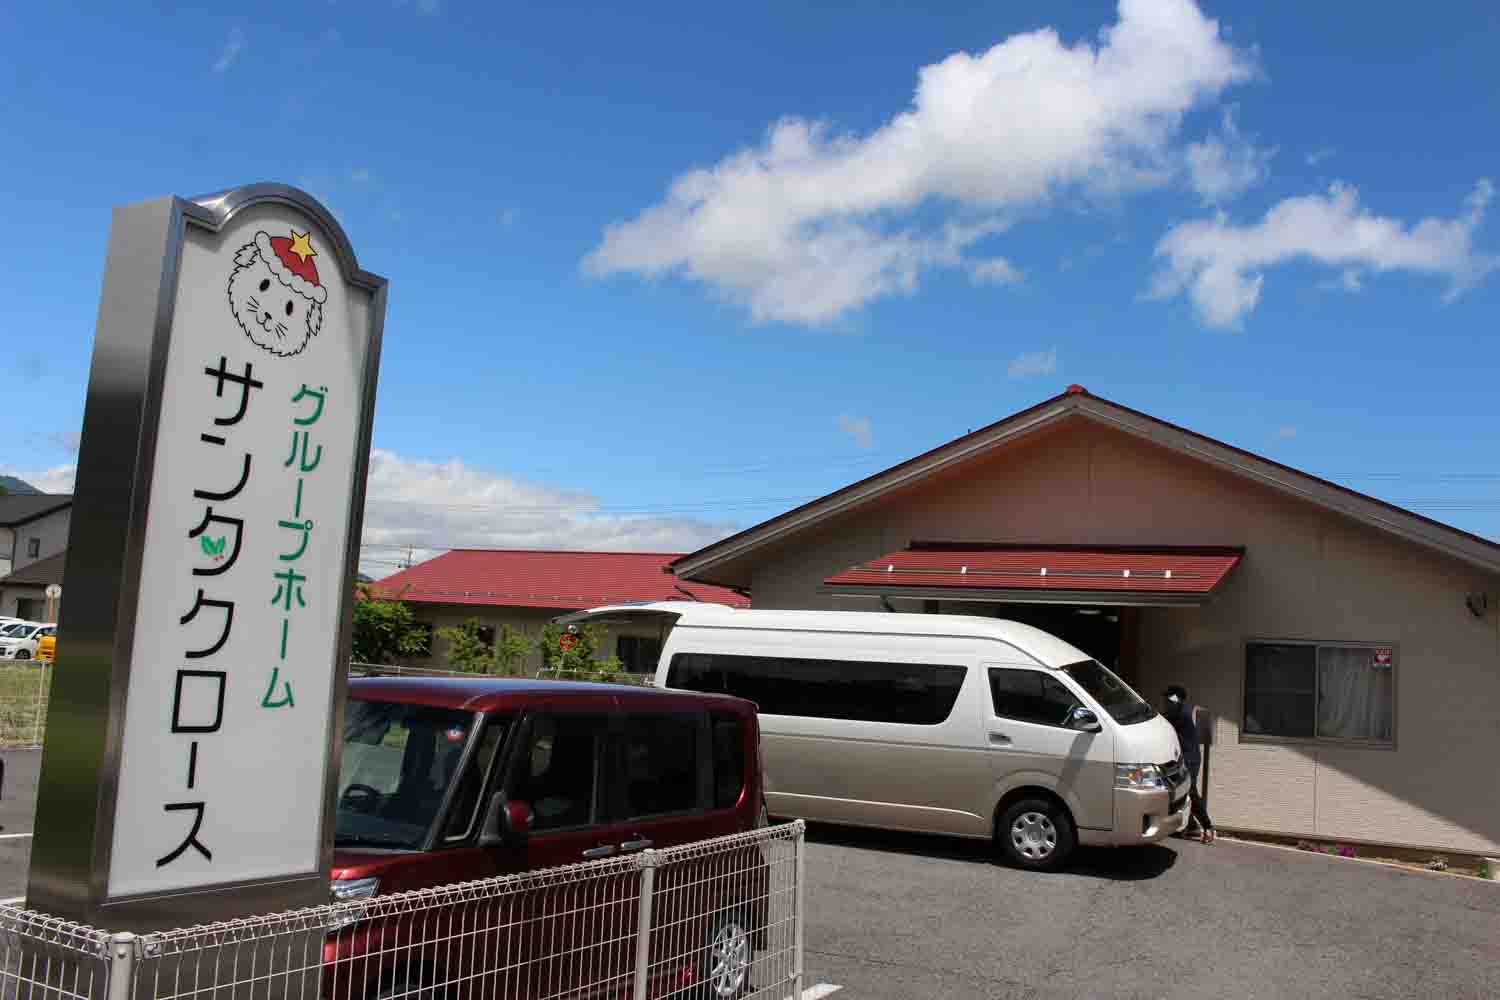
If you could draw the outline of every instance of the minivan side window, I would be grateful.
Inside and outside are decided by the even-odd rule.
[[[990,668],[989,677],[995,716],[1014,720],[1059,727],[1065,727],[1070,711],[1080,703],[1067,688],[1055,679],[1037,670]]]
[[[698,808],[699,772],[699,738],[702,714],[644,715],[625,715],[623,726],[624,805],[626,818],[633,819],[690,811]]]
[[[745,739],[743,719],[736,715],[714,713],[711,717],[714,764],[714,807],[719,809],[732,808],[737,804],[744,787],[745,765],[744,743]]]
[[[512,801],[528,803],[532,812],[531,830],[540,832],[584,826],[592,822],[597,814],[598,777],[601,746],[608,729],[608,719],[598,715],[538,714],[531,718],[525,743],[520,747],[509,796]]]
[[[667,681],[668,688],[731,694],[755,702],[762,714],[922,725],[938,725],[948,718],[957,699],[967,669],[963,666],[706,653],[677,653],[672,658]]]
[[[493,759],[506,731],[508,719],[492,716],[486,719],[479,743],[467,764],[459,781],[444,830],[444,840],[462,839],[468,835],[477,816],[481,793]]]

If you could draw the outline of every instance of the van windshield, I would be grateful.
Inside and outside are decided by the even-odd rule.
[[[478,718],[474,713],[416,705],[351,699],[346,706],[336,818],[335,846],[393,849],[420,849],[440,809]]]
[[[1060,668],[1075,681],[1121,725],[1129,725],[1149,720],[1157,715],[1155,710],[1125,683],[1101,664],[1093,660],[1086,660],[1064,666]]]

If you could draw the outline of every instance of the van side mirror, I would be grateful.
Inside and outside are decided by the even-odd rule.
[[[1092,710],[1081,706],[1073,708],[1069,715],[1067,724],[1068,728],[1087,733],[1098,733],[1102,731],[1102,727],[1096,715]]]
[[[479,838],[479,845],[485,847],[514,846],[524,842],[530,831],[532,812],[528,803],[508,800],[503,792],[497,792],[491,800]]]

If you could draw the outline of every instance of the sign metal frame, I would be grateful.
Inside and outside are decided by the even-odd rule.
[[[111,228],[84,417],[65,571],[70,596],[58,629],[68,661],[53,674],[26,905],[61,917],[112,929],[143,930],[200,923],[327,902],[343,705],[352,640],[352,615],[388,281],[360,268],[346,233],[326,208],[303,190],[277,183],[255,183],[191,199],[172,196],[116,208]],[[338,260],[340,273],[350,293],[368,296],[369,317],[344,553],[348,582],[340,591],[320,818],[319,869],[275,878],[110,898],[108,888],[128,690],[158,433],[183,250],[190,225],[218,234],[243,211],[266,204],[304,213],[320,227]]]

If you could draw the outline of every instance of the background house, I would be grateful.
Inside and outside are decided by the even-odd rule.
[[[45,587],[50,583],[61,583],[63,555],[67,547],[72,497],[64,494],[8,493],[0,495],[0,616],[43,620],[46,610]]]
[[[673,570],[684,580],[747,589],[756,608],[891,609],[995,616],[1030,622],[1062,636],[1117,670],[1153,702],[1169,683],[1182,683],[1214,717],[1209,799],[1214,819],[1226,828],[1493,854],[1500,849],[1500,798],[1492,794],[1500,749],[1500,544],[1469,534],[1073,388],[1053,399],[675,561]]]
[[[665,567],[681,554],[564,551],[456,549],[376,582],[370,589],[377,596],[403,600],[411,605],[418,621],[431,631],[477,618],[491,639],[503,624],[535,640],[550,619],[570,611],[610,604],[677,599],[694,599],[745,607],[749,599],[727,588],[679,582]],[[660,632],[647,626],[601,629],[598,656],[616,655],[633,672],[653,671],[661,648]],[[445,643],[435,638],[427,655],[403,661],[412,666],[445,667]],[[540,652],[533,652],[525,668],[535,670],[541,667]]]

